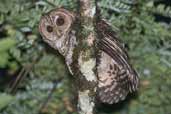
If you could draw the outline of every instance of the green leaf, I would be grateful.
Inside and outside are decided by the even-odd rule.
[[[7,38],[5,39],[0,40],[0,53],[3,51],[7,51],[8,50],[16,44],[16,40],[15,39]]]
[[[6,106],[10,104],[10,101],[11,103],[14,99],[14,97],[10,95],[4,93],[0,93],[0,110],[1,110],[6,107]]]
[[[5,52],[0,52],[0,68],[4,68],[7,64],[9,59],[9,54]]]

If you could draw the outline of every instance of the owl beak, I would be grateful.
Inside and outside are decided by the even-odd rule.
[[[58,29],[54,30],[56,31],[57,36],[61,36],[61,34],[59,30]]]

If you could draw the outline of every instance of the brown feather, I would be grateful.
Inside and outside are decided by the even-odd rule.
[[[99,83],[98,86],[98,96],[101,101],[101,102],[108,103],[110,104],[119,102],[120,100],[124,100],[128,93],[131,92],[136,91],[138,87],[139,83],[138,75],[129,62],[129,60],[128,55],[123,46],[123,45],[116,35],[116,34],[108,24],[103,20],[98,23],[97,24],[97,32],[99,33],[97,46],[99,49],[99,55],[101,55],[97,58],[99,62],[97,67]]]

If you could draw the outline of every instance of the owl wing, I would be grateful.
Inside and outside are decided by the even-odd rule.
[[[119,102],[120,100],[124,100],[128,93],[131,92],[136,91],[138,87],[139,83],[139,81],[138,76],[136,72],[129,63],[128,60],[128,56],[125,50],[124,49],[123,45],[116,36],[116,34],[108,24],[103,20],[97,24],[97,32],[99,33],[99,37],[97,45],[99,49],[99,52],[97,62],[98,63],[97,68],[99,82],[98,85],[98,96],[101,102],[111,104]]]

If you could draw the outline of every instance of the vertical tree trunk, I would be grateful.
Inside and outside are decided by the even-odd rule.
[[[95,0],[78,0],[79,2],[79,11],[77,27],[77,37],[78,45],[75,50],[75,53],[74,60],[77,61],[76,64],[74,71],[75,70],[76,81],[78,88],[78,104],[77,106],[79,114],[95,114],[95,100],[97,83],[96,70],[96,60],[95,47],[94,43],[96,38],[96,35],[94,27],[94,20],[96,12],[96,7]]]

